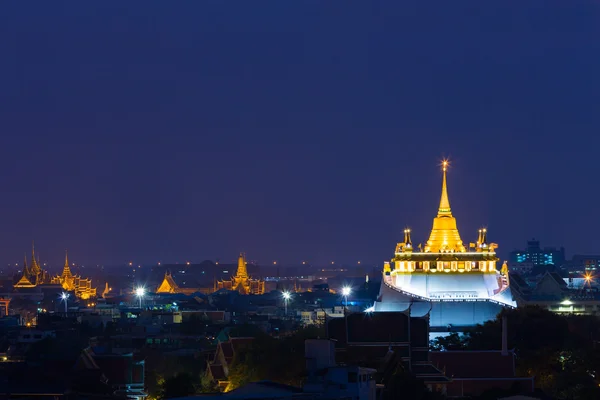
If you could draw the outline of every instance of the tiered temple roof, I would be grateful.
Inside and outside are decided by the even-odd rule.
[[[33,288],[42,285],[52,284],[53,285],[61,285],[64,290],[74,292],[76,297],[84,299],[94,298],[96,295],[96,288],[93,288],[91,279],[81,277],[77,275],[73,275],[69,265],[68,254],[66,254],[64,267],[61,275],[50,277],[47,271],[42,268],[38,257],[36,260],[35,246],[33,247],[30,267],[27,264],[27,260],[25,259],[22,276],[13,286],[17,289],[26,288]]]
[[[216,290],[223,289],[237,291],[241,294],[264,294],[265,288],[265,284],[263,280],[253,279],[248,275],[245,257],[244,253],[240,253],[238,260],[238,265],[236,275],[231,278],[231,280],[224,280],[216,282]]]

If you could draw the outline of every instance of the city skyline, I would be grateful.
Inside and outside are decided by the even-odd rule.
[[[120,265],[130,259],[145,266],[162,260],[234,258],[241,250],[257,261],[367,263],[381,265],[409,225],[416,243],[425,241],[439,191],[438,159],[448,156],[452,161],[450,194],[465,242],[475,240],[477,230],[484,224],[503,257],[534,236],[546,245],[564,246],[568,253],[599,253],[600,234],[591,222],[596,209],[595,156],[600,141],[598,104],[600,59],[595,38],[600,32],[598,7],[582,4],[566,8],[553,1],[533,11],[529,5],[445,4],[433,8],[425,4],[346,4],[343,9],[315,4],[272,4],[265,9],[242,1],[236,6],[193,2],[166,9],[155,4],[76,4],[63,8],[41,3],[35,9],[20,3],[5,5],[0,15],[1,53],[10,55],[0,65],[0,169],[0,260],[18,261],[32,239],[39,243],[42,258],[59,266],[65,247],[84,265]]]

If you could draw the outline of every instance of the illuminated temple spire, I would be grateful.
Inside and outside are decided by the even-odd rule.
[[[446,159],[442,163],[443,180],[442,178],[442,190],[437,217],[434,219],[432,231],[424,249],[425,252],[464,252],[466,251],[459,234],[456,223],[456,219],[452,216],[448,193],[446,176],[449,163]]]
[[[65,264],[63,268],[62,277],[65,278],[67,277],[71,279],[72,275],[69,264],[68,256],[68,252],[69,251],[65,250]]]
[[[443,160],[442,165],[443,175],[442,190],[438,212],[438,217],[446,215],[452,216],[451,211],[447,190],[447,186],[446,173],[448,165],[448,160]]]
[[[245,255],[241,252],[238,259],[238,265],[236,274],[236,278],[240,278],[245,279],[243,278],[248,278],[247,268],[246,266]]]

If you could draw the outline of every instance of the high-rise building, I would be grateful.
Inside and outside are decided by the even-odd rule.
[[[534,238],[528,241],[526,249],[522,250],[515,250],[510,253],[509,259],[511,264],[526,264],[530,263],[534,266],[547,265],[554,265],[558,267],[562,266],[565,261],[565,252],[564,247],[559,248],[551,247],[540,248],[540,242]]]
[[[577,254],[573,255],[572,259],[568,261],[563,264],[564,269],[571,273],[576,274],[590,274],[593,276],[597,275],[600,271],[600,255],[585,255]]]
[[[410,309],[411,315],[425,315],[429,312],[432,330],[440,331],[449,327],[464,327],[482,323],[495,317],[503,307],[516,307],[509,285],[508,268],[505,262],[499,272],[497,266],[496,243],[488,243],[487,229],[480,229],[477,241],[466,246],[462,242],[457,226],[456,220],[452,214],[448,195],[446,175],[448,163],[444,160],[443,171],[442,191],[437,215],[434,219],[429,239],[424,245],[413,246],[410,229],[404,230],[404,241],[397,244],[394,256],[390,262],[385,262],[379,296],[374,305],[373,311],[404,311]]]

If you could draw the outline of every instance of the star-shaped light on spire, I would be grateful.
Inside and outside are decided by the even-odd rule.
[[[443,159],[441,163],[442,169],[445,173],[449,165],[449,161],[446,157],[446,159]]]

